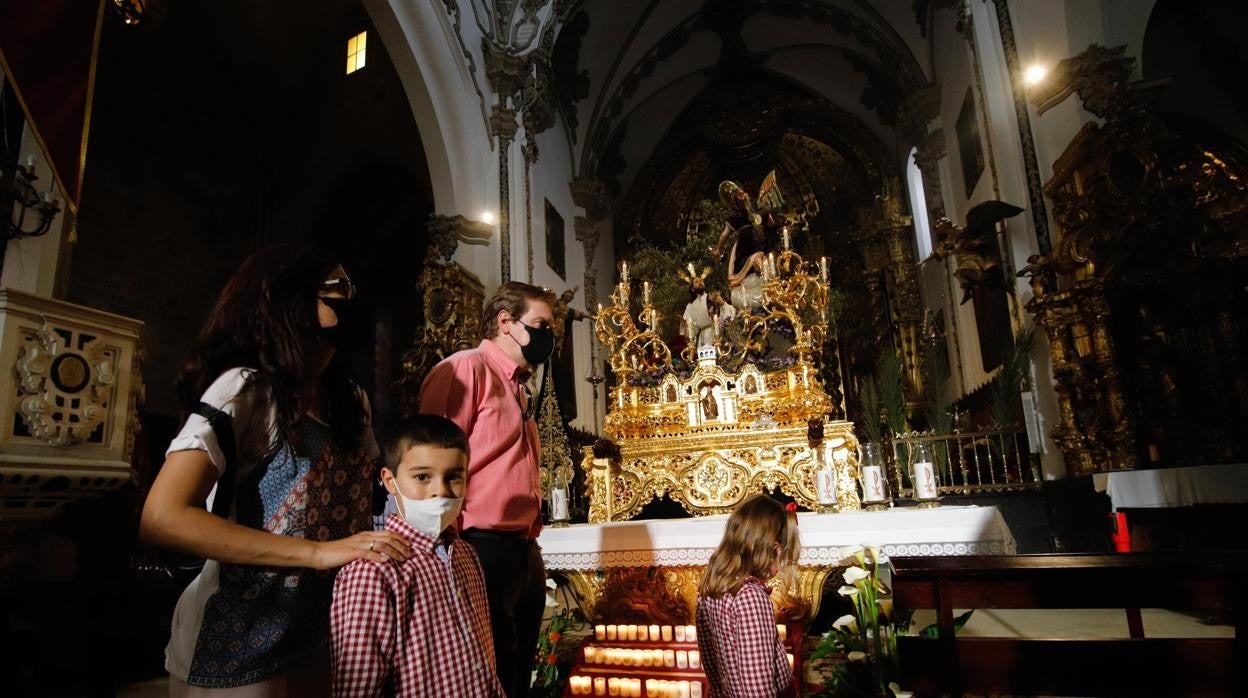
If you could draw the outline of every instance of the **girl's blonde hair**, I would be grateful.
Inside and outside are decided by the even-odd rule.
[[[773,565],[777,562],[776,545],[780,546],[779,559],[782,569],[796,564],[801,548],[796,522],[779,502],[761,494],[751,496],[738,506],[728,520],[723,540],[712,556],[699,583],[698,592],[702,596],[719,597],[727,593],[735,594],[748,577],[769,578]]]

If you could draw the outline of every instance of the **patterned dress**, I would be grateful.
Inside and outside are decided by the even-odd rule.
[[[329,639],[329,609],[336,572],[220,563],[209,560],[178,602],[167,659],[168,671],[192,686],[223,688],[255,683],[327,648]],[[306,416],[297,425],[297,444],[282,443],[271,455],[252,458],[265,445],[263,435],[271,433],[272,411],[265,391],[248,380],[246,372],[234,376],[230,371],[205,392],[204,401],[231,415],[241,455],[230,514],[237,523],[278,534],[320,541],[340,539],[371,528],[371,482],[374,472],[375,445],[369,439],[359,450],[347,451],[333,443],[331,427]],[[216,460],[221,454],[215,435],[191,418],[169,449],[201,448]]]

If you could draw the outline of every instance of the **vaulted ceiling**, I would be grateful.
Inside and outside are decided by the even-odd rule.
[[[719,180],[731,177],[756,184],[769,168],[778,167],[782,185],[793,189],[789,200],[818,197],[826,207],[837,192],[865,188],[894,170],[903,157],[893,123],[898,101],[929,82],[930,60],[926,29],[930,4],[924,0],[572,0],[556,41],[553,65],[578,172],[602,179],[614,198],[618,229],[668,227],[689,203],[711,195]],[[656,211],[669,220],[654,221]]]

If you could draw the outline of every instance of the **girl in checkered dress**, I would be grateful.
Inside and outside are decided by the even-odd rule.
[[[696,616],[703,669],[708,678],[711,698],[766,698],[793,694],[792,674],[776,628],[775,613],[766,581],[796,563],[800,550],[796,522],[781,504],[763,495],[755,495],[743,502],[729,518],[723,540],[712,556],[700,582]]]

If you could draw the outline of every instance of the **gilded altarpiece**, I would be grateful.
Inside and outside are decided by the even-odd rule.
[[[1055,163],[1045,191],[1052,200],[1057,232],[1050,258],[1035,256],[1020,274],[1031,275],[1034,296],[1027,306],[1048,334],[1061,421],[1051,434],[1063,450],[1069,470],[1078,474],[1153,465],[1190,465],[1243,460],[1248,448],[1242,425],[1248,417],[1248,362],[1243,279],[1248,271],[1248,178],[1243,162],[1165,124],[1125,85],[1132,65],[1122,48],[1095,47],[1063,62],[1033,97],[1042,112],[1074,92],[1104,123],[1086,123]]]

